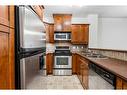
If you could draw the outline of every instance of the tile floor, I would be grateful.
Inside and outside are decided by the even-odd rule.
[[[79,80],[77,76],[76,75],[68,76],[55,76],[49,75],[47,76],[37,75],[27,87],[27,89],[45,89],[43,90],[50,89],[62,89],[60,90],[64,89],[68,90],[66,89],[76,89],[83,90],[83,89],[82,85],[81,85]]]

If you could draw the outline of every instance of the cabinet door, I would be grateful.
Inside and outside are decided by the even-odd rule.
[[[8,6],[1,6],[0,4],[0,24],[2,24],[8,26],[9,26],[9,11]]]
[[[83,84],[86,89],[88,89],[88,79],[89,81],[88,76],[89,70],[88,66],[88,62],[87,61],[83,61],[83,68],[82,66],[83,70],[83,75],[82,73],[83,79]]]
[[[63,31],[63,16],[61,15],[53,15],[54,21],[54,31]]]
[[[50,27],[49,32],[49,43],[54,43],[54,25],[49,25],[49,29]]]
[[[72,31],[71,30],[71,19],[72,15],[63,15],[63,31],[68,32]]]
[[[0,89],[7,89],[9,84],[8,81],[9,83],[8,77],[9,79],[8,75],[9,71],[8,73],[9,59],[9,43],[8,39],[9,41],[9,37],[8,33],[1,32],[1,29],[0,32]]]
[[[72,72],[73,74],[77,74],[77,55],[76,54],[72,54]]]
[[[83,80],[83,75],[82,77],[83,73],[83,63],[81,59],[80,60],[80,67],[79,78],[82,84]]]
[[[88,44],[88,25],[81,25],[80,28],[80,32],[79,33],[80,37],[79,38],[79,42],[83,44]]]
[[[76,61],[77,65],[76,70],[77,68],[77,74],[79,78],[80,72],[80,57],[81,56],[77,55],[77,60]]]
[[[123,81],[123,89],[127,90],[127,81]]]
[[[15,87],[15,71],[14,73],[15,68],[14,65],[15,67],[14,56],[14,33],[15,35],[14,27],[15,29],[14,24],[14,6],[0,6],[0,89],[14,89]]]
[[[71,37],[71,41],[73,44],[78,43],[79,43],[79,41],[80,35],[79,37],[80,26],[78,25],[72,25],[72,32]]]
[[[89,34],[88,36],[89,32],[89,25],[72,25],[72,36],[71,40],[72,44],[88,44],[88,38]]]
[[[116,79],[116,89],[122,89],[123,88],[122,85],[122,79],[118,77]]]
[[[53,54],[52,53],[48,53],[47,55],[46,53],[46,64],[47,70],[47,74],[52,74],[53,72]]]

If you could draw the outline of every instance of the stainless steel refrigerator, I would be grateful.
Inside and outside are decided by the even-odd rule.
[[[16,6],[15,11],[15,28],[16,26],[15,33],[15,73],[15,81],[16,89],[26,89],[29,84],[35,76],[39,73],[40,67],[41,66],[40,63],[39,58],[45,54],[46,48],[46,33],[45,28],[43,23],[35,12],[30,6]]]

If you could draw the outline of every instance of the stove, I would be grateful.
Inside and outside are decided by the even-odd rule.
[[[69,46],[56,46],[55,55],[54,60],[55,58],[54,62],[55,60],[54,64],[54,68],[53,73],[55,75],[72,75],[72,52],[71,54]]]

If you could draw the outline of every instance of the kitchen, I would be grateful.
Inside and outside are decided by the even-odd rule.
[[[127,18],[126,6],[72,6],[38,5],[34,5],[26,6],[21,5],[17,6],[0,6],[0,41],[2,43],[0,49],[0,57],[1,61],[0,74],[3,77],[0,77],[0,89],[64,89],[79,89],[83,90],[89,89],[93,89],[97,90],[101,89],[127,89],[127,54],[126,47],[127,49],[126,40],[126,30]],[[5,62],[7,64],[2,64]]]

